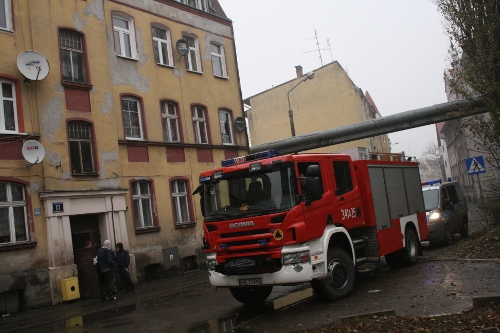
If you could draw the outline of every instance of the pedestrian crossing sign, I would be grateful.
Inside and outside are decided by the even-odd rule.
[[[473,175],[483,173],[487,172],[486,171],[483,156],[475,156],[477,157],[467,158],[466,160],[466,164],[467,170],[469,175]]]

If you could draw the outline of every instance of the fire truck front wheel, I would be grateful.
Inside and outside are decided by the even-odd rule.
[[[254,286],[250,287],[233,287],[229,289],[233,297],[238,301],[245,304],[257,304],[262,303],[268,298],[272,291],[273,287],[271,286]]]
[[[354,264],[352,259],[343,248],[333,247],[328,250],[327,259],[328,259],[327,268],[327,277],[323,279],[311,281],[311,285],[316,295],[321,298],[328,301],[335,301],[347,297],[353,288],[355,272]]]

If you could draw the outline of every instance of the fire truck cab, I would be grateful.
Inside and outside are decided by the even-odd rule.
[[[326,300],[337,300],[345,297],[351,292],[354,283],[355,267],[367,262],[379,262],[382,256],[392,266],[404,266],[416,263],[422,240],[427,238],[427,226],[417,163],[404,161],[352,160],[348,155],[334,154],[294,154],[281,156],[273,150],[223,161],[221,168],[205,172],[200,175],[201,185],[197,191],[201,196],[204,225],[203,247],[206,253],[211,285],[219,287],[228,287],[235,298],[242,303],[258,303],[264,301],[270,294],[274,285],[289,285],[310,281],[315,293]]]

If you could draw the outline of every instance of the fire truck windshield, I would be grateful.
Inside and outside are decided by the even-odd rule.
[[[225,220],[266,213],[270,213],[289,210],[295,205],[296,181],[292,163],[281,163],[276,165],[268,165],[257,171],[250,172],[249,169],[223,173],[221,178],[205,183],[204,195],[205,207],[205,220],[210,221]]]

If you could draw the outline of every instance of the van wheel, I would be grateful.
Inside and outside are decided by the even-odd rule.
[[[271,286],[257,286],[253,287],[230,287],[230,291],[233,297],[238,301],[245,304],[259,304],[264,302],[268,298],[272,291],[273,287]]]
[[[449,246],[453,244],[453,235],[449,226],[450,225],[446,225],[445,229],[444,242],[445,244]]]
[[[462,228],[460,230],[460,235],[464,238],[468,237],[469,235],[468,219],[464,217],[463,222]]]
[[[419,245],[417,235],[415,231],[412,227],[407,227],[405,231],[405,247],[399,250],[389,254],[385,255],[385,259],[388,265],[392,267],[399,267],[410,266],[416,264],[418,260]]]
[[[332,247],[328,249],[327,260],[327,276],[320,280],[312,280],[311,285],[316,295],[321,298],[328,301],[334,301],[342,299],[348,296],[353,289],[355,272],[354,264],[352,259],[343,248]]]

